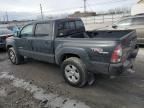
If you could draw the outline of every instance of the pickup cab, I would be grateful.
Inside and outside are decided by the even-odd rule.
[[[65,18],[63,19],[57,19],[41,21],[36,21],[29,24],[25,26],[18,32],[16,36],[8,38],[6,45],[8,52],[9,58],[12,63],[16,65],[20,64],[24,62],[24,58],[26,57],[34,59],[59,65],[60,66],[65,80],[71,85],[77,87],[83,87],[95,73],[99,73],[111,75],[115,75],[126,71],[133,68],[133,62],[136,57],[138,52],[137,39],[136,32],[133,30],[119,30],[115,31],[111,30],[99,31],[86,31],[83,23],[81,19],[77,18]]]

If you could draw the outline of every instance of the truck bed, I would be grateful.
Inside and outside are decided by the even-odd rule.
[[[92,38],[102,38],[115,39],[120,39],[128,35],[128,34],[134,32],[131,30],[124,30],[112,31],[108,30],[110,31],[90,31],[86,32],[89,37]]]
[[[82,43],[86,45],[90,45],[88,44],[93,43],[93,47],[94,45],[97,46],[101,46],[106,45],[108,47],[108,45],[111,43],[115,43],[111,46],[113,46],[113,48],[111,47],[112,48],[111,52],[111,54],[113,50],[115,46],[119,45],[120,44],[121,44],[123,52],[123,57],[124,55],[126,59],[127,58],[129,57],[129,54],[131,54],[135,48],[137,42],[137,38],[136,33],[134,30],[116,30],[118,31],[112,30],[107,30],[101,31],[101,30],[99,31],[88,31],[80,33],[76,33],[72,35],[69,35],[68,38],[77,38],[77,40],[74,40],[75,42],[78,41],[79,44]],[[103,48],[106,52],[108,48]],[[103,55],[101,59],[105,58],[104,57]],[[109,61],[108,59],[107,61]],[[110,52],[110,49],[109,50]]]
[[[86,31],[84,32],[76,33],[66,36],[66,38],[90,38],[91,40],[91,38],[99,40],[122,40],[127,37],[131,36],[132,39],[132,36],[131,35],[135,33],[133,30],[116,30],[118,31],[112,30],[100,30],[98,31]]]

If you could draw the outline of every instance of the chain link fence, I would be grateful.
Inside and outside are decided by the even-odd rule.
[[[112,22],[113,23],[117,21],[121,18],[127,16],[131,15],[129,14],[113,14],[109,15],[103,15],[97,16],[87,17],[83,17],[81,18],[85,24],[95,24],[99,23]]]

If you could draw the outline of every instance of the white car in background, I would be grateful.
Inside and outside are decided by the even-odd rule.
[[[135,29],[137,33],[138,39],[138,44],[144,44],[144,15],[138,15],[136,16],[132,16],[124,18],[118,21],[114,24],[113,24],[111,29],[120,30],[122,30]]]

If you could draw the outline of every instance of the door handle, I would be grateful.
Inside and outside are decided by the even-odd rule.
[[[23,47],[19,47],[19,49],[23,49]]]
[[[49,44],[50,43],[46,41],[45,44]]]
[[[26,40],[28,38],[25,37],[20,38]]]

